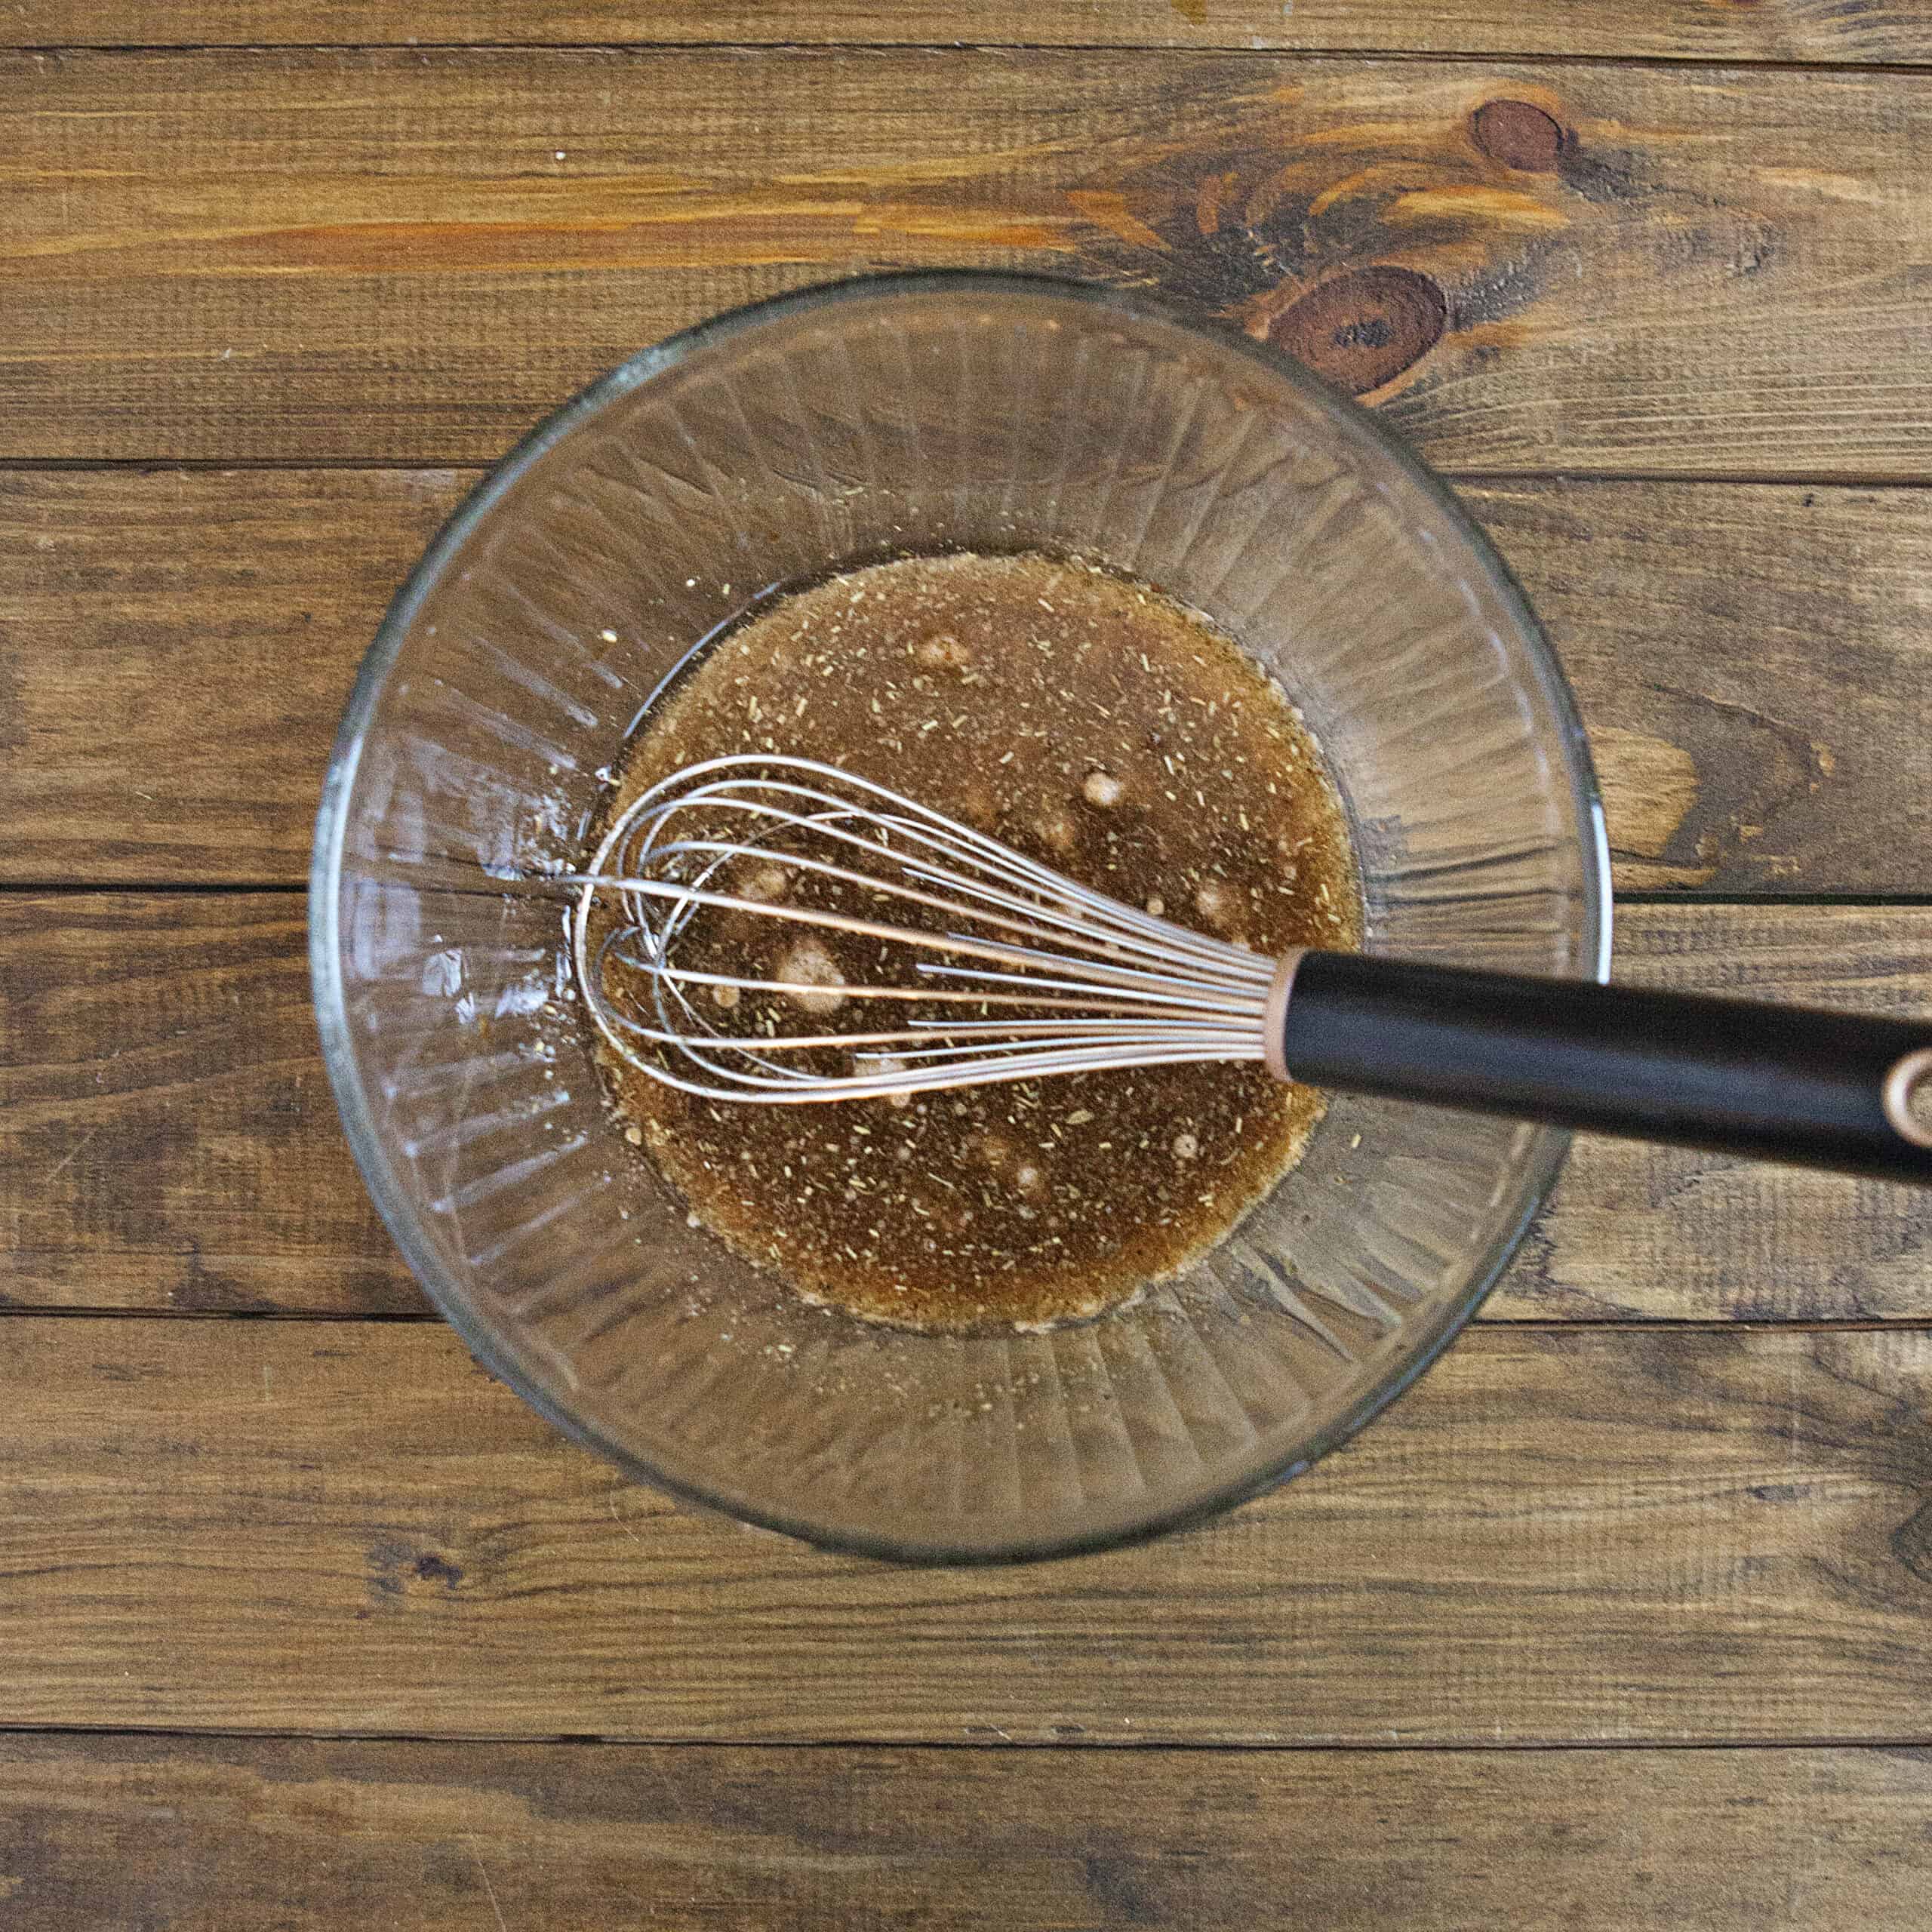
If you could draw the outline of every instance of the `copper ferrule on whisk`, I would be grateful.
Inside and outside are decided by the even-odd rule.
[[[1285,1020],[1297,973],[1307,949],[1297,948],[1287,952],[1280,961],[1266,998],[1263,1017],[1264,1060],[1269,1070],[1276,1078],[1287,1082],[1293,1078],[1286,1064],[1284,1052]]]

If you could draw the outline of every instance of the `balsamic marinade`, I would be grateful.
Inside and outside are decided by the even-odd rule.
[[[740,751],[786,753],[841,765],[986,832],[1086,885],[1269,955],[1300,944],[1352,948],[1361,940],[1361,891],[1343,813],[1306,728],[1276,686],[1224,634],[1158,592],[1088,565],[1034,556],[956,555],[880,564],[789,596],[719,641],[642,727],[630,746],[614,811],[684,764]],[[1115,1070],[882,1100],[769,1107],[698,1100],[666,1086],[605,1051],[600,1060],[628,1138],[664,1173],[704,1225],[752,1263],[780,1272],[808,1300],[834,1303],[863,1318],[943,1331],[1032,1327],[1092,1315],[1180,1266],[1223,1235],[1298,1158],[1324,1101],[1247,1064]],[[840,978],[840,935],[740,914],[724,922],[707,968],[774,979]],[[741,860],[727,889],[757,899],[803,889],[780,863]]]

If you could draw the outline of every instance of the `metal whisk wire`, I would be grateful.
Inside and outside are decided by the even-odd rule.
[[[839,768],[803,758],[743,753],[688,766],[641,793],[614,821],[586,871],[561,881],[578,889],[571,929],[577,980],[597,1027],[614,1051],[654,1078],[703,1097],[782,1103],[878,1097],[1103,1068],[1263,1059],[1264,1018],[1276,964],[1080,886],[991,837]],[[680,963],[706,912],[754,916],[877,944],[886,978],[825,977],[821,949],[813,977],[778,977]],[[733,1032],[720,1020],[746,996],[787,995],[805,1012],[866,1001],[918,1006],[900,1026],[866,1031],[798,1032]],[[881,917],[796,903],[789,888],[801,875],[875,901]],[[761,863],[774,869],[783,887],[729,891],[735,869]],[[608,927],[595,916],[600,898],[616,901]],[[939,919],[936,928],[899,921],[921,915]]]

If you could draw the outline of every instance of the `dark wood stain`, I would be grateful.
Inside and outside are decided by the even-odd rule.
[[[1407,269],[1377,266],[1347,272],[1303,294],[1267,326],[1268,339],[1352,395],[1361,395],[1382,386],[1414,365],[1441,338],[1448,311],[1443,291],[1430,278]]]
[[[1527,102],[1505,98],[1486,102],[1471,117],[1471,131],[1477,146],[1492,158],[1519,171],[1546,172],[1554,170],[1567,143],[1562,125],[1549,112]]]
[[[1932,1501],[1927,1502],[1894,1532],[1890,1542],[1892,1552],[1903,1565],[1919,1580],[1932,1583]]]
[[[301,901],[281,894],[132,896],[95,893],[0,897],[0,1211],[8,1217],[6,1284],[20,1302],[214,1312],[318,1309],[355,1313],[419,1311],[424,1306],[357,1182],[319,1066],[302,962],[305,926]]]

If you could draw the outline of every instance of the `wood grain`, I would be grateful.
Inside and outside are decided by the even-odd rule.
[[[1284,1492],[1168,1545],[1024,1572],[930,1576],[822,1558],[626,1487],[475,1369],[438,1323],[103,1318],[84,1312],[421,1314],[344,1152],[311,1035],[299,898],[286,893],[0,892],[0,1724],[373,1733],[361,1740],[0,1734],[0,1921],[10,1926],[1147,1924],[1918,1927],[1932,1906],[1932,1204],[1887,1189],[1587,1143],[1481,1326],[1362,1440]],[[0,42],[185,42],[179,53],[0,57],[1,459],[487,462],[539,413],[638,344],[734,302],[865,266],[1008,262],[1159,287],[1313,359],[1459,469],[1569,659],[1601,755],[1623,887],[1921,894],[1932,835],[1924,728],[1932,497],[1823,484],[1932,478],[1924,315],[1932,283],[1932,75],[1926,0],[1578,0],[1578,5],[1043,0],[1030,8],[572,0],[537,13],[484,0],[300,11],[285,0],[54,1],[0,22]],[[385,597],[470,477],[451,470],[0,475],[0,884],[296,884],[333,722]],[[1932,1004],[1932,909],[1675,905],[1624,915],[1629,976],[1887,1009]],[[768,50],[291,51],[278,40],[524,41],[765,42]],[[790,42],[954,38],[1167,51],[802,52]],[[1497,60],[1567,54],[1875,64],[1839,73]],[[1454,51],[1457,63],[1280,59],[1269,48]],[[1483,1749],[1797,1740],[1814,1749]],[[1727,1320],[1892,1321],[1820,1335]],[[1548,481],[1552,469],[1703,480]]]
[[[1660,484],[1527,483],[1469,488],[1466,500],[1522,580],[1577,689],[1602,780],[1620,891],[1687,887],[1728,892],[1788,890],[1921,893],[1932,875],[1932,744],[1924,728],[1932,680],[1932,496],[1926,493]]]
[[[0,1305],[365,1313],[421,1311],[425,1305],[371,1205],[346,1146],[318,1053],[306,970],[306,901],[292,894],[145,898],[85,894],[48,898],[0,895]]]
[[[366,475],[0,474],[0,817],[10,827],[0,877],[8,880],[300,883],[305,878],[321,776],[358,665],[391,595],[442,519],[475,479],[435,472]]]
[[[580,1932],[586,1927],[833,1928],[854,1932],[938,1924],[997,1932],[1094,1932],[1112,1925],[1452,1928],[1519,1924],[1526,1874],[1534,1872],[1538,1925],[1629,1932],[1678,1922],[1706,1932],[1918,1932],[1932,1909],[1932,1757],[1921,1750],[1245,1753],[678,1749],[268,1740],[0,1737],[0,1876],[12,1932],[94,1932],[107,1925],[192,1926],[198,1932],[306,1932],[355,1920],[392,1932],[445,1932],[451,1925]]]
[[[587,0],[533,10],[512,0],[434,0],[401,12],[381,0],[349,0],[319,11],[285,0],[44,0],[0,26],[3,44],[23,46],[229,45],[469,43],[972,44],[1660,56],[1672,58],[1924,63],[1932,38],[1932,15],[1918,0],[1727,0],[1687,7],[1664,0],[1568,0],[1561,7],[1518,7],[1506,0],[1439,0],[1398,8],[1361,0],[1043,0],[940,5],[922,0]]]
[[[302,902],[288,896],[0,895],[0,1222],[11,1233],[0,1266],[0,1308],[358,1314],[421,1312],[425,1306],[371,1209],[349,1158],[318,1057],[309,1008]],[[1492,1319],[1824,1320],[1932,1317],[1932,1195],[1887,1186],[1587,1137],[1579,1143],[1552,1205],[1484,1312]],[[1620,929],[1620,974],[1632,980],[1887,1011],[1932,1013],[1932,910],[1687,906],[1626,909]]]
[[[0,1527],[0,1706],[10,1724],[750,1741],[1327,1743],[1804,1740],[1925,1743],[1932,1721],[1932,1334],[1476,1330],[1353,1445],[1285,1490],[1178,1541],[1021,1571],[918,1573],[834,1558],[673,1506],[574,1447],[472,1364],[440,1325],[31,1318],[9,1321],[0,1363],[0,1457],[11,1506]]]
[[[638,346],[733,303],[863,267],[917,263],[1020,264],[1160,287],[1261,334],[1274,334],[1373,393],[1438,465],[1516,473],[1560,469],[1877,478],[1932,474],[1932,381],[1921,351],[1932,270],[1932,78],[1918,75],[1071,51],[229,51],[12,56],[0,60],[0,146],[12,156],[0,276],[9,322],[0,456],[487,460],[543,411]],[[721,101],[764,101],[755,140]]]
[[[1485,1312],[1492,1317],[1799,1321],[1932,1317],[1932,1192],[1592,1137],[1582,1137],[1552,1201]],[[1617,917],[1615,974],[1631,982],[1802,1004],[1932,1017],[1932,909],[1662,906],[1623,908]]]
[[[392,592],[475,473],[371,471],[250,473],[0,472],[0,749],[1,881],[294,883],[304,877],[320,777],[356,666]],[[1932,748],[1923,726],[1932,660],[1932,494],[1917,491],[1545,481],[1470,487],[1466,496],[1531,592],[1577,685],[1605,786],[1618,888],[1918,894],[1932,874]]]

